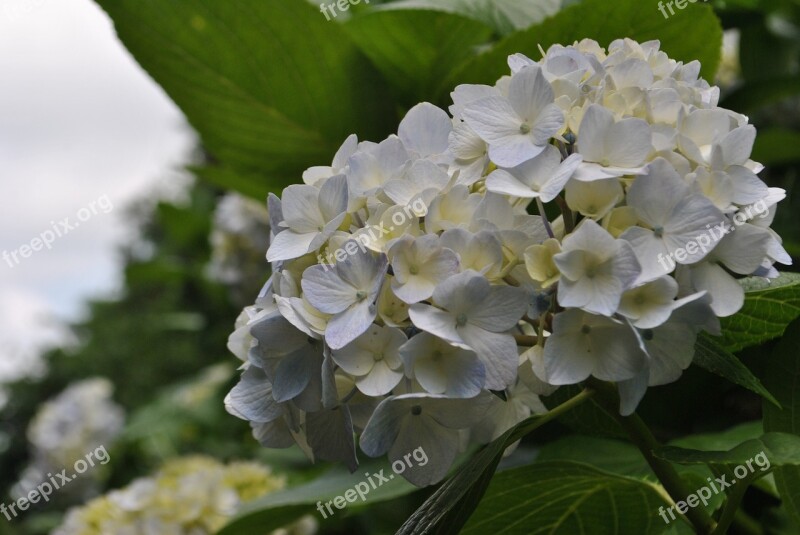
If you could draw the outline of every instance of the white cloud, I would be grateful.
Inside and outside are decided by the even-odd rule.
[[[78,210],[106,194],[115,208],[108,214],[98,213],[75,230],[55,241],[51,250],[39,251],[12,268],[0,259],[0,380],[31,362],[36,349],[62,336],[53,326],[53,318],[75,318],[85,297],[110,292],[118,285],[117,245],[132,234],[124,218],[124,207],[135,198],[157,189],[165,194],[176,191],[171,185],[185,180],[180,171],[196,141],[179,110],[135,62],[117,39],[109,19],[91,0],[0,0],[0,118],[0,251],[17,249],[66,216],[74,220]]]

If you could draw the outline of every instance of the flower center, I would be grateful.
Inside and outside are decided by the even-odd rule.
[[[362,301],[367,298],[367,294],[365,291],[361,290],[358,290],[356,294],[356,298],[358,301]]]
[[[462,327],[466,324],[468,319],[466,314],[462,313],[457,316],[456,321],[456,326],[458,327]]]
[[[418,266],[414,265],[409,266],[409,270],[410,274],[415,275],[419,274],[419,270]]]
[[[526,123],[524,123],[520,125],[519,130],[521,134],[526,134],[530,133],[531,129],[529,125]]]
[[[660,238],[662,237],[664,232],[664,228],[660,226],[658,226],[653,228],[653,230],[655,237]]]

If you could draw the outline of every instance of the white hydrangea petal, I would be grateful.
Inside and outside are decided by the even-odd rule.
[[[225,408],[231,414],[241,419],[256,422],[270,422],[282,416],[283,411],[273,397],[271,384],[262,370],[255,366],[251,366],[243,373],[239,382],[229,393],[225,399]]]
[[[448,147],[448,137],[452,129],[452,121],[445,111],[427,102],[423,102],[412,107],[400,123],[398,130],[398,136],[407,149],[411,150],[424,157],[445,152]]]
[[[319,194],[319,204],[320,210],[325,221],[330,221],[346,211],[348,206],[348,186],[346,176],[342,174],[334,176],[326,180],[320,189]]]
[[[375,361],[375,364],[367,375],[356,378],[356,384],[359,390],[366,395],[376,397],[385,395],[395,388],[403,377],[403,370],[394,370],[390,368],[385,360]]]
[[[662,276],[649,283],[627,291],[621,299],[618,312],[630,319],[635,327],[643,329],[653,328],[666,322],[671,315],[675,304],[674,300],[678,292],[678,284],[672,277]]]
[[[518,364],[518,354],[516,342],[512,336],[507,334],[499,334],[490,332],[473,325],[468,324],[457,329],[460,336],[466,343],[478,356],[485,367],[486,383],[486,388],[493,390],[502,390],[511,385],[515,381]]]
[[[526,312],[529,300],[525,291],[519,288],[507,286],[493,286],[484,300],[475,304],[478,305],[468,316],[469,322],[483,329],[494,332],[503,332],[514,327]]]
[[[329,321],[325,334],[325,340],[332,349],[340,349],[366,331],[375,319],[377,312],[376,308],[374,304],[365,299],[355,304],[344,311],[336,315]]]
[[[643,164],[647,156],[652,150],[652,136],[648,123],[640,119],[623,119],[610,127],[605,138],[606,148],[606,158],[611,165],[626,168],[638,167]]]
[[[742,166],[730,166],[726,171],[731,180],[731,184],[733,188],[732,202],[741,205],[746,205],[756,203],[768,196],[769,192],[768,186],[750,170]]]
[[[631,379],[620,381],[617,384],[620,400],[620,416],[631,416],[634,412],[646,393],[650,372],[648,369],[644,369]]]
[[[656,237],[653,231],[640,227],[630,227],[619,237],[629,242],[633,248],[640,264],[641,268],[640,282],[647,282],[674,271],[676,264],[674,256],[670,256],[670,251],[663,239]]]
[[[522,69],[511,77],[509,88],[508,100],[518,116],[528,121],[533,122],[544,112],[546,107],[553,103],[554,95],[550,84],[544,77],[541,70],[538,66],[531,66]]]
[[[341,348],[332,352],[332,358],[337,365],[346,372],[357,377],[364,376],[370,373],[376,362],[373,353],[370,349],[359,344],[359,339],[357,339]],[[366,331],[369,333],[373,328],[377,329],[377,326],[373,326]]]
[[[745,125],[731,131],[720,141],[720,145],[726,165],[744,165],[750,157],[753,147],[756,135],[756,128],[752,125]]]
[[[332,267],[325,265],[316,265],[308,268],[303,272],[301,284],[305,297],[311,305],[324,313],[335,314],[342,312],[355,303],[357,290],[350,285],[344,283],[338,273]]]
[[[739,274],[746,275],[753,273],[760,266],[766,255],[767,249],[772,237],[768,231],[752,225],[746,224],[733,228],[732,232],[724,237],[714,251],[714,257],[720,260],[732,271]]]
[[[607,131],[611,128],[614,123],[613,115],[611,111],[599,105],[592,104],[587,109],[580,124],[577,140],[578,151],[587,162],[602,162],[605,156],[605,143]]]
[[[274,235],[267,253],[267,260],[270,262],[275,262],[294,259],[304,255],[311,251],[311,246],[318,233],[309,233],[301,234],[289,229]]]
[[[388,268],[388,260],[385,254],[374,254],[369,251],[362,250],[358,241],[348,240],[343,247],[346,251],[352,243],[354,250],[358,249],[356,253],[348,255],[345,260],[337,263],[335,267],[342,280],[356,289],[367,293],[367,299],[371,302],[375,300],[379,291]]]
[[[449,342],[456,344],[464,345],[465,344],[456,330],[456,321],[453,315],[445,311],[426,304],[417,303],[410,306],[409,311],[409,315],[414,325],[420,329],[435,335]]]
[[[703,262],[691,267],[691,278],[694,288],[698,291],[706,291],[712,298],[711,307],[716,315],[720,317],[726,317],[735,314],[744,305],[744,291],[741,285],[720,266],[714,263]]]
[[[309,346],[284,357],[280,361],[275,372],[275,380],[273,386],[273,396],[276,401],[281,402],[288,401],[298,396],[308,385],[313,375],[321,373],[321,367],[315,370],[315,364],[321,364],[321,355],[317,356],[313,348]]]
[[[485,300],[490,291],[490,285],[486,279],[474,271],[467,270],[455,275],[451,276],[438,285],[433,294],[433,298],[435,302],[455,314],[470,311]]]
[[[406,479],[413,484],[420,487],[431,485],[439,482],[446,476],[459,450],[459,435],[457,430],[444,428],[431,418],[422,415],[409,417],[404,420],[396,441],[390,449],[388,457],[392,463],[403,463],[405,467],[401,474]],[[404,457],[417,450],[424,452],[428,460],[422,465],[414,461],[408,465]]]
[[[539,192],[532,189],[507,171],[501,169],[497,169],[490,174],[486,180],[486,189],[495,193],[523,198],[534,198],[539,196]]]
[[[348,406],[344,405],[329,410],[306,414],[307,439],[316,459],[334,462],[342,462],[347,466],[351,473],[355,471],[358,466],[353,431],[353,424]]]
[[[281,201],[284,218],[289,228],[301,233],[320,231],[325,222],[319,206],[319,200],[320,190],[315,187],[303,184],[289,186],[284,190]]]

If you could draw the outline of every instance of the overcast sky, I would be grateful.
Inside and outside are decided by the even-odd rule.
[[[180,171],[196,140],[178,109],[137,64],[117,40],[110,19],[90,0],[0,0],[0,253],[9,252],[0,259],[0,381],[31,365],[37,348],[58,336],[58,319],[76,318],[86,297],[110,294],[119,286],[120,269],[115,249],[131,232],[124,224],[124,206],[154,190],[168,196],[185,178]],[[27,251],[31,255],[22,259],[19,248],[53,227],[63,233],[65,217],[69,226],[79,225],[53,241],[51,250]],[[104,214],[105,201],[105,195],[113,209]],[[10,254],[16,250],[18,264]]]

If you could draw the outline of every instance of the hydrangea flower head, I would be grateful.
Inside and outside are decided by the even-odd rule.
[[[531,414],[546,411],[540,397],[592,377],[618,384],[623,415],[633,411],[649,387],[675,381],[692,362],[697,333],[719,331],[718,317],[732,315],[742,306],[743,292],[735,278],[748,275],[777,276],[772,264],[791,262],[776,233],[768,229],[783,191],[767,187],[756,175],[764,167],[750,159],[755,130],[744,116],[717,106],[719,90],[699,78],[699,64],[671,61],[655,41],[640,44],[625,38],[604,49],[591,40],[550,48],[538,62],[517,53],[508,58],[510,72],[492,85],[460,85],[453,90],[449,113],[426,102],[411,108],[394,135],[377,144],[348,137],[330,165],[306,171],[304,181],[269,199],[273,238],[267,254],[274,271],[256,303],[241,314],[229,347],[244,362],[242,379],[225,400],[229,413],[250,421],[255,436],[269,448],[298,444],[311,459],[340,460],[355,470],[359,453],[396,460],[423,446],[430,463],[405,471],[402,476],[421,486],[442,479],[461,448],[491,440]]]

